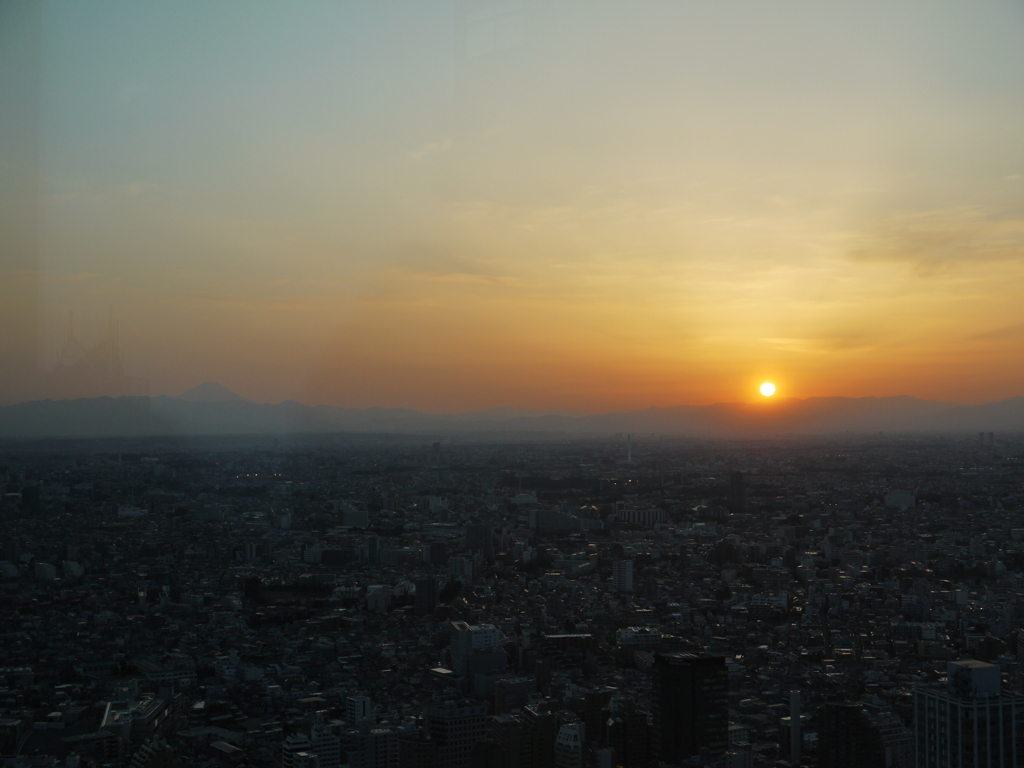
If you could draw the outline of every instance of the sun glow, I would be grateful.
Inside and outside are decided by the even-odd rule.
[[[766,397],[770,397],[774,395],[776,391],[776,388],[774,384],[770,382],[766,382],[761,384],[759,390],[761,394]]]

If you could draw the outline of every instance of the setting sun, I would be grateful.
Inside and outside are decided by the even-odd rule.
[[[766,397],[770,397],[774,395],[776,390],[775,384],[768,382],[761,384],[759,392]]]

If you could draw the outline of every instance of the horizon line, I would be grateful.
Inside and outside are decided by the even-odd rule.
[[[586,411],[554,407],[536,408],[508,405],[495,405],[460,411],[428,411],[406,406],[369,405],[365,407],[327,403],[310,403],[288,398],[276,402],[252,400],[220,385],[239,400],[191,400],[182,398],[196,386],[178,395],[159,394],[153,395],[102,395],[64,398],[41,398],[0,405],[3,408],[46,402],[73,402],[85,400],[157,399],[164,398],[190,403],[207,405],[237,403],[272,407],[293,404],[309,408],[336,408],[359,411],[379,410],[408,411],[428,416],[447,417],[465,416],[503,409],[528,412],[532,414],[576,418],[601,415],[635,413],[652,410],[670,410],[676,408],[694,408],[701,409],[728,406],[737,407],[767,407],[821,400],[847,400],[852,401],[905,399],[938,405],[959,406],[981,406],[998,404],[1019,398],[1023,395],[1015,395],[997,400],[973,403],[922,398],[915,395],[867,395],[858,397],[846,395],[819,395],[802,398],[793,396],[782,398],[771,397],[748,401],[719,401],[701,404],[679,403],[672,405],[650,405],[616,410]]]

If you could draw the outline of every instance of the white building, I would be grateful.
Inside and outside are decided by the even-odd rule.
[[[354,723],[371,722],[375,720],[375,709],[372,701],[369,697],[363,696],[348,696],[345,701],[345,717],[349,722]]]
[[[579,722],[575,722],[561,725],[556,739],[554,752],[555,762],[555,768],[584,768],[584,724]]]
[[[310,750],[316,757],[320,768],[339,768],[341,756],[341,738],[325,725],[323,715],[318,713],[316,716],[310,737]]]
[[[301,733],[295,733],[286,738],[282,746],[282,758],[281,762],[282,768],[306,768],[310,763],[309,757],[312,752],[312,746],[308,736]]]

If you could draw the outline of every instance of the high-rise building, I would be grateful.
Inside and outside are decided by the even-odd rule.
[[[880,743],[874,736],[868,715],[861,704],[845,702],[829,702],[818,709],[817,718],[819,735],[817,765],[821,768],[887,768]]]
[[[360,510],[349,504],[342,504],[339,516],[341,525],[349,527],[365,529],[369,527],[369,512],[366,510]]]
[[[508,713],[514,710],[521,710],[527,703],[531,694],[536,693],[536,680],[532,677],[516,677],[497,680],[494,685],[495,692],[494,701],[494,710],[496,714]]]
[[[362,726],[358,728],[349,728],[341,734],[344,750],[347,755],[349,768],[398,768],[399,732],[396,728],[387,726],[371,727]]]
[[[625,768],[647,768],[650,764],[650,729],[647,713],[639,709],[632,700],[621,700],[615,699],[609,705],[609,716],[605,724],[604,742],[614,750],[615,765]]]
[[[521,718],[508,714],[499,714],[492,719],[492,737],[500,743],[503,756],[503,768],[531,768],[532,764],[531,746],[528,733],[524,727]]]
[[[367,536],[365,547],[366,545],[366,561],[368,565],[373,566],[379,565],[379,538],[375,535]]]
[[[657,653],[654,658],[651,701],[653,712],[652,743],[654,760],[670,763],[677,763],[694,756],[719,756],[725,753],[728,743],[727,671],[724,657],[707,657],[684,653]]]
[[[729,475],[728,504],[730,511],[735,512],[740,512],[744,511],[745,505],[745,490],[743,473],[739,471],[732,471]]]
[[[439,768],[438,747],[437,743],[429,739],[423,733],[411,733],[399,735],[397,743],[398,747],[398,768]]]
[[[534,707],[528,706],[523,710],[522,719],[525,734],[530,746],[530,765],[539,768],[554,768],[554,747],[559,728],[558,717],[553,713],[542,711]]]
[[[902,718],[891,710],[878,710],[872,707],[869,711],[872,720],[873,728],[881,745],[881,751],[884,756],[886,768],[911,768],[914,764],[914,743],[913,732],[907,727]]]
[[[310,750],[316,757],[320,768],[338,768],[341,764],[341,738],[325,724],[323,716],[318,713],[315,718],[310,737]]]
[[[621,560],[613,562],[612,569],[612,586],[614,591],[619,592],[633,592],[633,562],[628,560]]]
[[[367,722],[373,722],[376,717],[375,709],[372,700],[365,696],[357,695],[346,697],[345,704],[345,719],[351,723],[357,724]]]
[[[282,768],[298,768],[308,764],[307,758],[311,753],[312,746],[309,738],[306,734],[300,733],[295,733],[286,738],[282,746],[282,758],[281,762]]]
[[[468,549],[481,551],[488,562],[493,561],[495,556],[494,547],[494,537],[493,526],[487,522],[482,524],[473,524],[465,526],[465,545]]]
[[[471,768],[504,768],[504,757],[501,743],[491,736],[481,741],[477,741],[473,746],[473,750],[471,760]]]
[[[607,712],[612,696],[616,693],[616,689],[611,687],[604,687],[593,690],[585,691],[583,697],[583,721],[589,738],[593,741],[599,739],[602,735],[607,718]]]
[[[466,557],[452,557],[447,562],[447,572],[450,577],[464,581],[471,581],[473,577],[473,559]]]
[[[448,553],[446,544],[443,542],[432,542],[424,545],[423,550],[423,559],[425,563],[434,566],[443,566],[447,564],[448,560]]]
[[[414,610],[417,616],[425,616],[432,615],[437,607],[439,590],[437,579],[432,578],[417,579],[415,582],[415,589]]]
[[[486,739],[488,734],[487,706],[464,701],[462,702],[449,702],[427,706],[424,711],[424,721],[429,736],[438,746],[438,768],[469,768],[472,762],[473,746],[476,742]]]
[[[947,667],[947,685],[917,688],[914,693],[914,731],[917,768],[1007,768],[1020,765],[1024,757],[1024,695],[1001,691],[1001,675],[999,666],[975,660],[950,661]]]
[[[460,621],[451,623],[450,653],[453,670],[458,676],[471,677],[476,674],[491,674],[505,671],[507,664],[507,655],[503,649],[504,635],[493,624],[472,625]]]
[[[790,715],[789,750],[790,762],[795,765],[799,765],[801,759],[802,747],[801,695],[799,691],[795,690],[790,692]]]
[[[577,721],[563,724],[559,729],[554,746],[554,758],[555,768],[583,768],[585,755],[585,729],[583,723]]]

